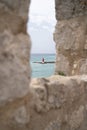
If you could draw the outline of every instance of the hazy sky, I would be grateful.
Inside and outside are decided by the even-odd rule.
[[[54,27],[56,23],[55,16],[55,11],[54,0],[31,0],[30,12],[29,16],[30,18],[28,26],[28,31],[31,36],[32,44],[31,54],[32,53],[55,53],[55,44],[53,40],[53,35]]]

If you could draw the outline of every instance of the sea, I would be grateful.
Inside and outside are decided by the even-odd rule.
[[[54,74],[55,67],[55,63],[49,63],[45,64],[33,63],[36,62],[41,62],[43,57],[46,62],[53,61],[55,61],[56,56],[54,55],[56,54],[31,54],[31,60],[30,60],[32,72],[32,78],[37,78],[48,77]]]

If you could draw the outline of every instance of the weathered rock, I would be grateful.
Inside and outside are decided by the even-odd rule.
[[[28,117],[26,117],[26,115],[28,116],[30,115],[26,114],[26,111],[28,114],[29,108],[27,108],[28,104],[28,102],[26,102],[29,98],[29,90],[30,72],[29,57],[30,43],[30,39],[26,31],[27,30],[26,28],[28,17],[28,13],[30,0],[15,0],[17,1],[11,0],[0,0],[0,130],[9,130],[20,129],[22,130],[20,123],[20,121],[24,128],[25,126],[28,121],[27,122]],[[13,123],[12,122],[11,117],[14,113],[16,117]],[[21,110],[19,110],[21,106],[23,106]],[[21,112],[23,114],[17,114]],[[22,119],[19,119],[19,115],[20,117]],[[18,109],[18,112],[14,112],[17,111]],[[24,110],[25,107],[26,110]],[[28,128],[24,129],[26,130]]]
[[[55,32],[54,37],[54,39],[56,43],[56,50],[57,54],[56,67],[55,73],[58,74],[61,72],[65,74],[66,75],[72,75],[83,74],[87,74],[87,38],[87,1],[85,0],[66,0],[55,0],[56,6],[56,18],[58,22],[57,23]]]
[[[87,15],[87,1],[85,0],[72,0],[74,1],[70,0],[65,0],[67,1],[63,0],[55,0],[56,15],[56,19],[59,20],[69,19],[75,17],[86,15]]]
[[[33,98],[32,102],[31,111],[32,118],[31,119],[29,128],[32,128],[32,130],[72,130],[86,130],[87,126],[86,127],[87,112],[86,100],[87,96],[86,92],[87,86],[87,75],[82,76],[67,77],[61,76],[53,76],[49,78],[45,79],[32,79],[31,86],[30,88],[33,94]]]

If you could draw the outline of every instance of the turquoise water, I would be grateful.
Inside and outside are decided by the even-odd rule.
[[[50,64],[44,64],[32,63],[34,62],[41,61],[44,56],[45,61],[55,61],[55,54],[31,54],[31,61],[32,75],[33,78],[39,77],[37,78],[42,77],[48,77],[54,74],[55,64],[56,63]]]

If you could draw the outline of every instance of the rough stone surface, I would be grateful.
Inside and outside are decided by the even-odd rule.
[[[14,118],[15,121],[20,124],[24,124],[29,123],[29,113],[27,113],[26,108],[23,106],[19,108],[13,113],[12,118]]]
[[[56,15],[56,19],[59,20],[69,19],[73,17],[84,16],[82,15],[87,15],[87,0],[55,0]]]
[[[32,116],[30,120],[30,124],[29,128],[33,130],[86,130],[87,128],[87,121],[86,123],[87,117],[87,109],[86,102],[87,96],[86,92],[87,86],[87,75],[83,75],[85,76],[75,76],[71,77],[59,76],[54,76],[47,78],[36,79],[32,79],[30,90],[32,91],[33,95],[32,103],[31,108],[31,114]]]
[[[30,39],[26,31],[27,30],[26,28],[28,17],[28,13],[30,0],[5,0],[0,0],[0,130],[17,130],[23,129],[22,126],[25,127],[25,125],[28,121],[28,114],[29,108],[27,108],[28,104],[27,100],[29,99],[28,93],[29,95],[29,90],[30,72],[29,58],[30,44]],[[13,115],[15,115],[14,120],[13,122],[12,114]]]
[[[56,50],[57,54],[56,67],[55,73],[58,74],[61,72],[65,74],[66,75],[74,75],[83,74],[87,74],[87,0],[55,0],[56,6],[56,18],[58,22],[57,21],[56,29],[54,35],[54,40],[56,43]]]

